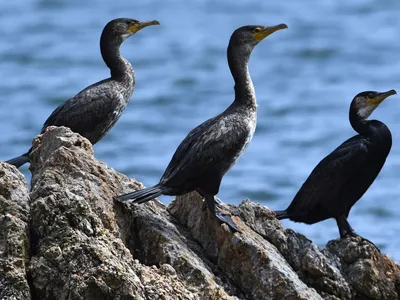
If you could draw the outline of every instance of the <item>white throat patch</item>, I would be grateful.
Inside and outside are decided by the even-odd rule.
[[[361,118],[366,119],[367,119],[376,108],[378,106],[374,105],[371,105],[371,104],[361,108],[358,112],[358,114]]]
[[[133,34],[129,33],[124,33],[126,34],[122,34],[121,36],[123,40],[123,41],[127,40],[125,39],[129,37]]]

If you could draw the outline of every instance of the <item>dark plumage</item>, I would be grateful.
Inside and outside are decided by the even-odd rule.
[[[225,111],[215,117],[208,120],[192,130],[178,147],[162,177],[159,183],[153,187],[148,188],[119,196],[115,199],[122,201],[130,200],[136,203],[142,203],[150,200],[162,194],[167,195],[182,195],[195,190],[199,192],[205,199],[207,205],[212,214],[235,230],[239,230],[228,214],[216,210],[215,195],[218,193],[221,181],[225,173],[233,166],[252,138],[256,125],[256,99],[253,85],[248,70],[248,60],[253,49],[263,38],[280,29],[287,28],[284,24],[271,27],[257,26],[245,26],[238,29],[232,34],[227,51],[229,67],[235,82],[235,100]]]
[[[347,235],[356,235],[347,220],[351,208],[362,196],[373,182],[381,170],[390,151],[392,143],[391,132],[385,124],[376,120],[366,120],[378,105],[387,97],[397,93],[393,90],[384,93],[372,92],[362,92],[355,96],[351,104],[349,116],[351,125],[358,134],[347,140],[326,157],[316,166],[302,186],[289,206],[286,210],[275,212],[278,219],[288,218],[296,222],[311,224],[330,218],[336,219],[341,238]]]
[[[141,29],[151,25],[158,25],[159,21],[141,22],[136,20],[124,18],[111,20],[104,28],[100,40],[100,47],[102,56],[104,61],[111,71],[111,77],[96,83],[86,88],[72,98],[59,106],[49,117],[45,122],[41,132],[42,134],[48,126],[63,126],[68,127],[73,131],[85,137],[93,144],[97,143],[113,126],[117,121],[128,104],[135,86],[135,78],[132,66],[120,53],[120,46],[125,39],[134,34]],[[6,162],[19,167],[29,161],[29,152]]]

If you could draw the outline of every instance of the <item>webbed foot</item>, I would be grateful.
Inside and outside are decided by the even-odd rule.
[[[363,240],[374,246],[379,253],[381,253],[380,249],[372,242],[369,240],[359,235],[353,230],[353,231],[348,232],[345,234],[351,236],[355,237],[359,237]]]
[[[215,213],[215,217],[219,219],[221,222],[226,224],[233,230],[241,233],[242,232],[239,228],[234,222],[232,218],[231,214],[220,211],[217,210]]]

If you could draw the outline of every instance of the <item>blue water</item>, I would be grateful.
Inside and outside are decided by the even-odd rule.
[[[255,86],[259,105],[257,130],[252,143],[237,164],[224,178],[219,195],[225,202],[237,204],[246,197],[275,209],[285,208],[315,165],[328,153],[354,133],[348,122],[349,104],[355,94],[365,90],[400,90],[400,45],[398,41],[400,30],[400,1],[297,1],[247,1],[237,4],[232,1],[142,1],[15,0],[0,2],[0,144],[0,159],[8,159],[25,152],[47,117],[58,105],[90,84],[107,77],[109,73],[99,54],[99,37],[104,25],[115,17],[129,17],[141,20],[159,19],[161,26],[147,28],[127,40],[122,47],[122,54],[134,65],[137,83],[130,105],[115,127],[95,148],[96,157],[116,169],[149,185],[156,184],[177,146],[191,128],[225,109],[233,99],[233,83],[226,61],[226,46],[232,31],[245,24],[288,24],[289,30],[277,32],[257,46],[250,61],[250,70]],[[392,257],[400,261],[400,191],[398,187],[400,164],[400,127],[399,96],[387,99],[372,115],[386,123],[393,133],[393,147],[381,174],[363,198],[352,210],[349,221],[358,233],[373,241]],[[329,220],[312,226],[283,221],[284,226],[301,232],[320,245],[338,237],[335,221]],[[29,170],[25,167],[20,170],[29,178]],[[171,201],[169,197],[162,197],[163,202]]]

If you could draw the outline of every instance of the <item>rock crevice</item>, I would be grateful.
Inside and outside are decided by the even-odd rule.
[[[204,208],[202,198],[196,193],[178,197],[167,207],[156,200],[142,205],[128,205],[115,202],[112,196],[143,187],[141,183],[120,174],[94,158],[91,145],[87,140],[63,127],[51,127],[34,140],[31,157],[32,187],[30,192],[23,176],[12,166],[0,162],[0,299],[214,299],[399,299],[400,287],[400,267],[387,256],[378,252],[372,245],[358,238],[350,237],[329,242],[325,249],[319,248],[304,236],[291,230],[285,230],[269,209],[247,200],[236,206],[229,206],[243,232],[234,234],[225,224],[221,225]]]

